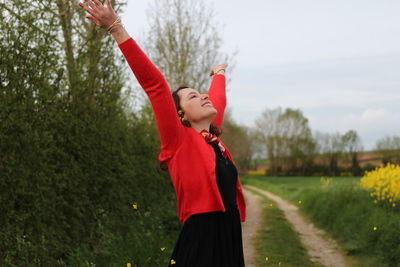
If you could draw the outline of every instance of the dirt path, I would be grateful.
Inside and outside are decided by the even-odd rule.
[[[298,208],[278,196],[250,185],[246,185],[246,187],[262,194],[276,202],[277,206],[283,211],[286,218],[293,226],[295,230],[299,233],[300,240],[308,252],[312,261],[320,263],[324,266],[333,267],[347,267],[345,259],[343,255],[339,252],[339,248],[334,240],[321,237],[326,234],[321,230],[315,228],[313,224],[306,222],[302,216],[298,212]],[[260,223],[260,212],[261,206],[256,204],[251,196],[252,194],[246,190],[249,200],[246,204],[249,218],[248,224],[253,225],[250,220],[257,221],[254,228],[257,228]],[[249,246],[250,251],[253,249],[251,244],[245,242],[247,238],[244,238],[244,246]],[[251,234],[250,231],[254,231],[251,225],[245,234]],[[258,216],[259,220],[251,218],[254,216]],[[249,254],[249,256],[254,258],[254,251],[253,255]],[[259,215],[250,214],[254,212]],[[255,208],[255,204],[260,208]]]
[[[262,220],[261,222],[262,216],[262,208],[261,204],[262,198],[257,195],[252,193],[244,188],[244,193],[246,200],[246,221],[242,223],[242,229],[244,252],[245,263],[246,267],[251,267],[256,266],[255,263],[257,254],[254,245],[253,238],[255,237],[258,230],[261,226]]]

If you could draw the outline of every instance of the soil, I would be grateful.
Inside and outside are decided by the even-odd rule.
[[[347,266],[345,257],[336,242],[328,237],[324,231],[317,228],[311,223],[308,222],[299,214],[298,207],[284,200],[278,196],[266,191],[250,185],[246,185],[246,187],[262,194],[276,203],[279,209],[283,211],[287,221],[291,223],[295,231],[298,232],[300,239],[305,248],[306,248],[311,260],[319,263],[324,266],[333,267],[345,267]],[[246,266],[255,266],[255,262],[256,252],[252,241],[255,236],[257,231],[262,224],[261,219],[261,201],[260,197],[250,191],[245,189],[246,205],[247,208],[246,221],[242,223],[244,249]]]
[[[246,203],[246,221],[242,223],[243,248],[244,250],[245,266],[250,267],[257,266],[255,265],[257,254],[254,245],[254,239],[256,235],[258,230],[261,226],[262,210],[261,204],[263,199],[257,195],[252,193],[244,188],[244,192]]]

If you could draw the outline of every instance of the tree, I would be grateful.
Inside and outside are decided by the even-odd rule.
[[[349,130],[342,136],[342,140],[344,148],[344,150],[346,153],[344,157],[345,161],[350,162],[352,175],[355,176],[361,175],[361,169],[359,165],[358,156],[358,152],[362,151],[363,147],[362,146],[361,139],[355,130]]]
[[[222,41],[214,20],[214,12],[209,8],[205,6],[204,2],[195,0],[156,0],[150,7],[147,13],[149,20],[150,29],[143,40],[144,45],[151,59],[164,75],[169,84],[171,89],[184,85],[198,90],[204,93],[208,88],[209,82],[209,78],[208,74],[212,66],[228,61],[230,70],[234,67],[233,55],[228,55],[221,51],[221,47]]]
[[[311,131],[308,125],[308,121],[300,111],[288,108],[283,111],[280,107],[275,109],[266,109],[256,121],[256,126],[258,134],[258,140],[265,147],[272,174],[304,175],[311,166],[315,148],[314,142],[312,138]]]
[[[385,136],[376,141],[375,149],[383,155],[383,164],[389,163],[393,163],[400,164],[400,136]]]
[[[250,128],[243,125],[237,124],[232,117],[230,109],[225,112],[223,127],[223,133],[221,137],[222,142],[227,145],[234,159],[239,172],[244,175],[250,167],[251,162],[257,150],[253,135],[254,135],[254,131]]]
[[[339,133],[326,133],[316,132],[314,138],[317,144],[317,150],[323,166],[327,166],[327,174],[332,176],[336,176],[340,175],[339,161],[344,151],[344,147],[342,135]]]

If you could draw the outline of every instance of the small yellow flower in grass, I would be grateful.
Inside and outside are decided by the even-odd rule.
[[[133,203],[132,206],[133,209],[136,210],[138,209],[138,207],[137,203]]]
[[[299,200],[298,203],[301,204],[302,202],[303,201]]]
[[[270,203],[269,206],[272,207],[273,205],[274,204]]]
[[[127,263],[127,267],[131,267],[131,263]]]
[[[392,207],[396,207],[396,203],[392,203]]]
[[[377,226],[374,226],[373,229],[375,231],[378,229]]]
[[[268,261],[270,259],[267,257],[265,257],[265,260]]]
[[[164,251],[165,249],[165,247],[160,248],[161,251]]]
[[[175,262],[172,258],[170,264],[172,265],[176,264],[176,260]]]

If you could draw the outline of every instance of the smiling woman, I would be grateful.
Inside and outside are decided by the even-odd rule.
[[[218,113],[210,99],[208,94],[200,94],[197,90],[190,88],[186,86],[182,86],[175,90],[172,94],[177,112],[183,125],[194,128],[199,132],[208,125],[203,126],[198,124],[205,123],[201,118],[209,117],[213,117],[218,115]],[[214,134],[218,137],[221,133],[221,130],[219,126],[215,124],[215,120],[219,122],[218,118],[214,118],[214,123],[209,124],[210,133]],[[225,69],[219,69],[214,73],[219,73]],[[226,68],[227,64],[219,65]]]
[[[170,265],[177,266],[200,266],[239,267],[244,265],[241,225],[241,221],[245,221],[246,209],[244,197],[238,173],[228,148],[224,145],[218,137],[223,120],[224,111],[226,106],[225,71],[227,64],[221,64],[214,67],[210,73],[212,80],[210,88],[207,94],[203,94],[194,89],[185,86],[178,88],[172,95],[164,77],[149,59],[134,40],[129,36],[108,0],[105,7],[99,0],[87,0],[79,5],[91,15],[86,16],[98,26],[109,31],[116,40],[121,51],[138,81],[150,99],[154,113],[161,144],[161,151],[158,157],[161,163],[168,168],[175,191],[178,204],[178,216],[183,226],[170,260]]]

